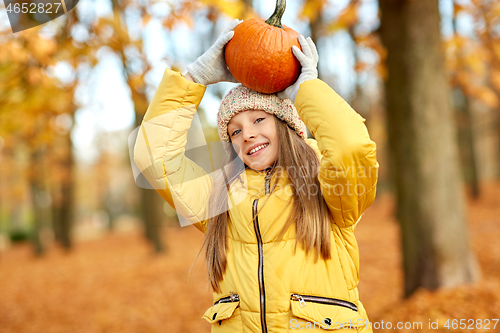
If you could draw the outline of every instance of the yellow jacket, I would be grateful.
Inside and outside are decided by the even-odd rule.
[[[365,309],[359,299],[357,285],[359,281],[359,251],[353,231],[365,210],[375,199],[378,168],[376,157],[376,145],[370,138],[362,117],[325,83],[317,79],[302,83],[295,102],[299,115],[317,140],[308,139],[307,143],[317,152],[321,162],[319,178],[322,192],[332,215],[331,234],[332,259],[314,261],[314,255],[307,255],[299,245],[295,253],[295,227],[291,227],[281,240],[275,241],[285,222],[291,207],[289,190],[271,194],[266,193],[266,173],[246,169],[238,181],[231,185],[230,194],[240,198],[229,204],[227,266],[221,286],[222,293],[213,293],[214,303],[203,316],[212,326],[212,332],[290,332],[300,328],[311,331],[338,330],[344,332],[372,332]],[[213,183],[213,177],[185,156],[187,132],[207,87],[186,80],[181,74],[167,69],[143,120],[134,149],[134,160],[143,174],[169,204],[190,223],[202,231],[206,230],[208,201]],[[252,221],[253,212],[262,208],[256,223]],[[282,177],[280,185],[286,186],[287,179]]]

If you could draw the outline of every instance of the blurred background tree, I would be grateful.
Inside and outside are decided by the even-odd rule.
[[[419,288],[434,289],[477,281],[479,274],[476,259],[470,248],[466,219],[465,202],[459,158],[455,116],[450,104],[450,94],[440,33],[440,18],[438,2],[433,0],[410,1],[381,0],[380,4],[381,10],[381,21],[380,34],[387,51],[388,78],[385,85],[387,109],[387,125],[393,172],[395,180],[397,200],[397,217],[401,225],[405,280],[405,293],[408,297]]]

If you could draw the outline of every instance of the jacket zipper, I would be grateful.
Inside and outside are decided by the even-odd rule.
[[[229,291],[229,296],[223,297],[221,298],[216,302],[213,304],[216,305],[222,303],[226,303],[239,302],[240,300],[240,296],[237,294],[233,294],[232,290],[230,293]]]
[[[239,296],[238,294],[233,294],[233,292],[230,292],[230,295],[225,297],[223,297],[218,300],[214,303],[214,306],[218,304],[225,303],[238,302],[240,301]],[[212,318],[212,320],[215,320],[217,313],[215,313]],[[221,319],[220,321],[219,319],[219,325],[223,324],[222,323]]]
[[[254,228],[257,239],[259,256],[258,273],[260,304],[261,322],[262,332],[267,333],[266,310],[266,304],[265,291],[263,269],[263,244],[259,226],[257,213],[258,203],[259,199],[255,199],[253,203],[253,214]],[[268,170],[265,179],[265,195],[269,194],[270,190],[270,175],[271,170]]]
[[[256,234],[258,245],[259,260],[258,267],[258,275],[260,298],[260,304],[261,320],[262,332],[267,333],[266,314],[265,289],[264,285],[263,266],[263,244],[258,222],[258,217],[256,217],[257,213],[257,207],[259,199],[255,199],[253,203],[253,211],[254,229]]]
[[[301,307],[305,307],[307,305],[306,302],[340,306],[348,308],[354,311],[358,311],[357,306],[353,303],[348,301],[332,298],[323,297],[306,295],[292,294],[291,296],[291,300],[298,301]]]
[[[267,171],[267,173],[265,177],[265,193],[266,195],[270,193],[270,186],[271,170],[273,169],[271,169]]]
[[[230,296],[223,297],[218,300],[214,303],[214,306],[221,303],[227,303],[236,302],[240,301],[239,296],[238,294],[234,294],[231,292],[230,291]]]

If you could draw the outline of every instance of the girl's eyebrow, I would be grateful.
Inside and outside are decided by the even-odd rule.
[[[227,125],[229,129],[229,126],[239,126],[241,125],[239,121],[235,121],[231,120],[231,122]]]

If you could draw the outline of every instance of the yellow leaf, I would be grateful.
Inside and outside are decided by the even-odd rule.
[[[355,63],[355,68],[354,68],[357,73],[361,72],[367,69],[370,66],[365,62],[360,62],[362,61]]]
[[[37,85],[42,79],[42,77],[43,75],[41,70],[40,67],[30,67],[28,70],[28,83],[31,85]]]
[[[327,26],[327,31],[333,32],[338,30],[345,29],[356,24],[358,20],[358,13],[359,3],[356,1],[349,3],[349,4],[340,14],[336,20]]]
[[[463,88],[466,93],[471,94],[472,94],[472,90],[475,88],[472,85],[472,81],[469,73],[463,70],[460,70],[454,75],[455,83]]]
[[[491,13],[493,13],[494,16],[499,17],[500,17],[500,2],[496,2],[498,3],[495,3],[493,9],[492,8]]]
[[[149,22],[151,18],[151,15],[147,14],[144,14],[142,17],[142,26],[146,26]]]
[[[486,70],[485,64],[482,59],[480,54],[477,52],[472,52],[463,57],[463,60],[467,67],[471,69],[475,74],[479,76],[483,76],[485,74]]]
[[[314,22],[317,18],[319,14],[323,9],[325,7],[326,1],[327,0],[306,0],[304,4],[302,9],[300,13],[300,16],[307,18],[310,22]]]
[[[223,13],[232,18],[238,18],[244,16],[241,14],[243,14],[245,7],[244,3],[241,1],[230,1],[220,0],[220,9]]]
[[[454,15],[456,16],[461,12],[465,10],[465,6],[462,5],[455,2],[453,3],[454,9]]]
[[[385,62],[381,62],[376,68],[376,70],[379,76],[385,81],[388,79],[388,70],[386,64],[385,66]]]
[[[245,9],[245,4],[240,0],[202,0],[201,2],[209,7],[212,6],[222,13],[223,13],[231,18],[240,18],[243,16]]]
[[[27,50],[21,46],[21,42],[20,38],[15,40],[12,40],[5,44],[0,47],[0,62],[25,63],[28,61],[30,56],[28,50]]]
[[[496,91],[500,93],[500,70],[496,69],[494,69],[491,71],[491,75],[490,80],[493,87]]]
[[[471,89],[471,94],[485,104],[492,108],[498,107],[499,103],[498,97],[495,93],[491,88],[484,86],[480,87],[476,87]]]
[[[492,47],[494,56],[498,59],[496,60],[500,60],[500,43],[492,43]]]
[[[378,54],[380,59],[383,61],[386,59],[387,55],[387,50],[382,44],[378,36],[374,33],[369,33],[371,34],[360,36],[356,36],[355,40],[356,44],[373,50]]]
[[[29,51],[38,62],[43,65],[50,65],[53,61],[52,56],[57,50],[57,45],[55,41],[51,39],[47,39],[41,37],[37,38],[33,38],[28,45]]]
[[[162,25],[164,27],[168,29],[168,30],[172,30],[172,29],[177,21],[172,15],[170,15],[165,19],[163,20]]]

